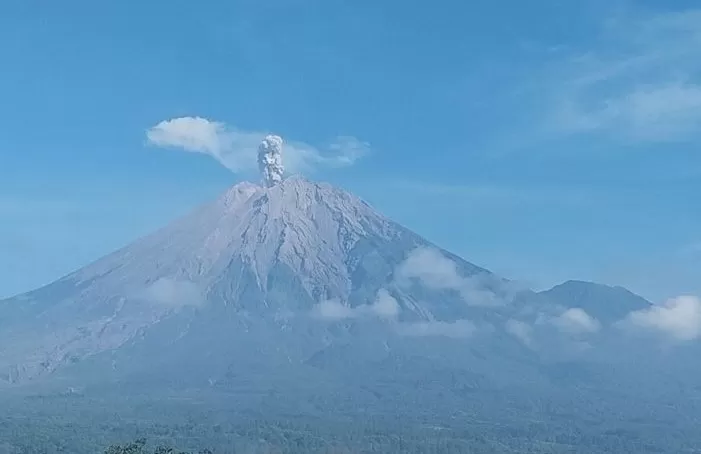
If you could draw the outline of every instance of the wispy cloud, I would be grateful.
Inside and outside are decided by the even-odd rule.
[[[249,172],[257,169],[257,149],[261,141],[268,133],[259,131],[247,131],[219,122],[200,117],[181,117],[163,121],[147,130],[146,135],[149,144],[159,147],[209,155],[234,173]],[[303,142],[285,139],[283,154],[284,166],[291,172],[311,172],[321,167],[339,168],[353,165],[356,161],[369,153],[370,145],[351,136],[339,136],[322,149]]]
[[[677,142],[695,139],[701,132],[701,14],[701,9],[641,18],[628,17],[607,23],[598,42],[600,47],[571,58],[566,65],[556,70],[549,81],[552,100],[546,119],[546,130],[561,135],[584,134],[606,136],[630,142]]]
[[[458,292],[467,304],[478,306],[491,306],[503,304],[504,300],[486,286],[492,278],[486,275],[462,276],[459,272],[456,263],[434,248],[421,247],[412,251],[409,255],[397,268],[395,272],[395,280],[401,286],[411,285],[411,280],[418,280],[427,287],[436,290],[446,290]]]
[[[525,320],[509,319],[504,326],[504,330],[524,345],[529,348],[540,353],[558,351],[577,351],[591,346],[584,340],[602,329],[601,323],[581,308],[551,308],[546,312],[538,312],[534,320],[524,321]]]
[[[677,341],[691,341],[701,337],[701,299],[691,296],[682,296],[669,300],[662,305],[652,307],[648,309],[631,313],[623,322],[623,326],[636,328],[662,335]]]
[[[525,322],[513,319],[511,319],[506,322],[505,327],[505,331],[509,334],[513,336],[518,340],[525,345],[530,348],[534,348],[533,331],[533,327]]]
[[[674,82],[663,84],[654,84],[634,87],[629,91],[602,101],[600,106],[589,109],[584,108],[574,99],[564,99],[553,116],[553,122],[563,133],[589,133],[596,132],[615,135],[628,141],[652,141],[657,142],[682,141],[692,138],[701,131],[701,86],[689,83]]]

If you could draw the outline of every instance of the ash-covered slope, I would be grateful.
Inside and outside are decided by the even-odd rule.
[[[328,185],[316,184],[300,178],[291,178],[269,189],[243,182],[234,187],[218,200],[168,227],[64,279],[76,287],[87,287],[82,294],[94,301],[117,296],[133,295],[159,280],[192,284],[205,292],[202,297],[222,304],[241,305],[247,304],[241,296],[249,292],[256,292],[255,310],[264,310],[287,304],[300,305],[304,302],[271,301],[267,294],[275,289],[275,280],[282,273],[293,273],[309,297],[316,300],[334,297],[347,299],[351,292],[348,258],[361,239],[383,243],[407,240],[406,232],[351,195]]]
[[[0,309],[4,322],[0,327],[0,376],[10,383],[43,376],[63,367],[127,347],[138,349],[139,342],[165,349],[178,339],[185,350],[210,349],[214,345],[231,343],[240,330],[258,330],[256,343],[262,347],[273,345],[290,319],[305,320],[295,325],[305,327],[292,342],[304,337],[317,341],[328,339],[328,331],[309,321],[320,304],[327,304],[321,318],[348,319],[374,311],[407,322],[452,322],[480,317],[478,309],[471,308],[469,299],[499,294],[503,282],[486,271],[444,251],[438,251],[455,265],[455,272],[462,277],[479,276],[469,293],[415,280],[398,286],[395,271],[417,247],[438,250],[427,241],[383,216],[357,197],[327,184],[314,183],[299,177],[292,177],[267,188],[248,183],[237,184],[217,200],[157,232],[43,288],[1,303]],[[149,363],[148,355],[168,356],[155,350],[144,350],[142,360]]]

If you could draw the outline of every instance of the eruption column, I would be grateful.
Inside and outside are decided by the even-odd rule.
[[[264,186],[271,187],[281,182],[283,177],[284,169],[282,162],[282,146],[283,142],[281,137],[274,135],[269,135],[264,138],[259,147],[258,152],[258,164],[263,178]]]

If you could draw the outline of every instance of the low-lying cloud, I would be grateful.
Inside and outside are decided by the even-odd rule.
[[[677,341],[692,341],[701,337],[701,300],[693,296],[681,296],[667,301],[662,305],[654,306],[648,309],[633,312],[623,321],[626,325],[658,334]]]
[[[409,286],[412,280],[418,280],[427,287],[436,290],[450,290],[458,292],[466,303],[477,306],[492,306],[502,304],[502,299],[486,287],[487,276],[479,276],[464,277],[459,274],[457,264],[434,248],[421,247],[412,251],[406,259],[395,269],[395,280],[401,286]]]
[[[173,308],[179,308],[189,306],[201,306],[205,300],[198,286],[192,282],[187,280],[179,280],[167,278],[160,278],[151,284],[141,293],[140,297],[145,300],[153,304]]]
[[[373,303],[352,307],[334,299],[323,301],[315,306],[312,310],[312,314],[315,318],[330,321],[338,321],[356,319],[380,319],[391,323],[395,330],[400,335],[410,337],[444,337],[458,339],[466,338],[472,336],[478,328],[471,321],[462,319],[450,322],[444,321],[436,321],[402,322],[398,321],[401,309],[396,299],[385,289],[380,289]]]
[[[395,298],[390,295],[388,291],[381,289],[377,294],[375,301],[371,304],[367,304],[354,307],[348,306],[337,300],[329,300],[323,301],[314,307],[313,311],[313,315],[319,318],[332,321],[369,317],[379,318],[385,320],[392,320],[396,319],[400,311],[400,307]]]
[[[396,326],[398,333],[405,336],[418,337],[445,337],[458,339],[471,337],[477,330],[476,325],[468,320],[461,319],[452,322],[438,321],[427,321],[408,323],[402,323]]]
[[[587,312],[580,308],[571,308],[566,310],[558,316],[550,319],[550,323],[551,323],[562,332],[571,335],[579,335],[595,333],[601,329],[601,323],[595,318],[586,313]]]
[[[583,339],[600,331],[602,327],[600,322],[580,308],[570,308],[561,311],[558,315],[540,313],[533,322],[514,319],[509,319],[504,326],[504,330],[525,346],[542,353],[546,351],[577,351],[590,346]]]
[[[533,348],[534,344],[533,335],[533,327],[525,322],[513,319],[511,319],[506,322],[505,327],[506,332],[514,337],[529,348]]]
[[[215,159],[226,168],[236,173],[251,172],[257,169],[257,154],[258,146],[269,133],[257,131],[247,131],[219,122],[200,117],[181,117],[162,121],[146,131],[147,143],[158,147],[208,155]],[[304,142],[285,140],[284,151],[285,167],[294,173],[301,172],[311,172],[321,167],[337,168],[350,166],[370,152],[370,145],[351,136],[339,136],[325,147],[319,148]]]

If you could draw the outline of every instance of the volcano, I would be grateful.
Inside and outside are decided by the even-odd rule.
[[[367,203],[342,189],[296,176],[283,179],[275,153],[265,156],[277,166],[263,186],[245,182],[228,189],[221,197],[160,230],[43,288],[0,302],[0,404],[34,416],[44,411],[46,422],[55,416],[46,403],[36,408],[30,396],[57,396],[54,404],[77,411],[76,424],[83,423],[86,412],[118,410],[154,424],[166,409],[174,415],[225,418],[262,418],[288,421],[311,418],[312,424],[381,424],[387,432],[399,417],[415,431],[450,427],[466,451],[483,435],[492,452],[502,452],[506,426],[513,453],[528,445],[535,452],[545,452],[537,439],[550,440],[550,434],[588,433],[582,452],[606,452],[611,445],[641,452],[640,437],[660,452],[682,452],[680,443],[659,435],[683,413],[689,422],[682,430],[693,439],[696,417],[694,377],[698,375],[696,346],[659,352],[649,343],[628,341],[615,326],[629,310],[647,310],[652,304],[620,288],[573,281],[541,294],[525,289],[447,251],[382,215]],[[624,428],[639,420],[650,421],[650,431],[629,435]],[[71,398],[76,393],[92,397],[81,404]],[[605,414],[603,429],[591,428]]]
[[[320,359],[320,351],[359,330],[369,329],[412,337],[466,337],[499,313],[501,304],[514,294],[508,282],[441,249],[377,212],[369,204],[341,189],[294,176],[270,187],[244,182],[233,187],[214,202],[152,234],[45,287],[1,303],[4,323],[0,336],[0,369],[6,383],[37,379],[96,357],[110,356],[110,366],[98,370],[117,374],[141,361],[140,370],[168,356],[176,364],[198,358],[202,352],[211,352],[211,367],[218,370],[232,362],[285,358],[286,363]],[[235,351],[243,343],[262,352]],[[219,372],[207,371],[206,380],[216,380]]]

